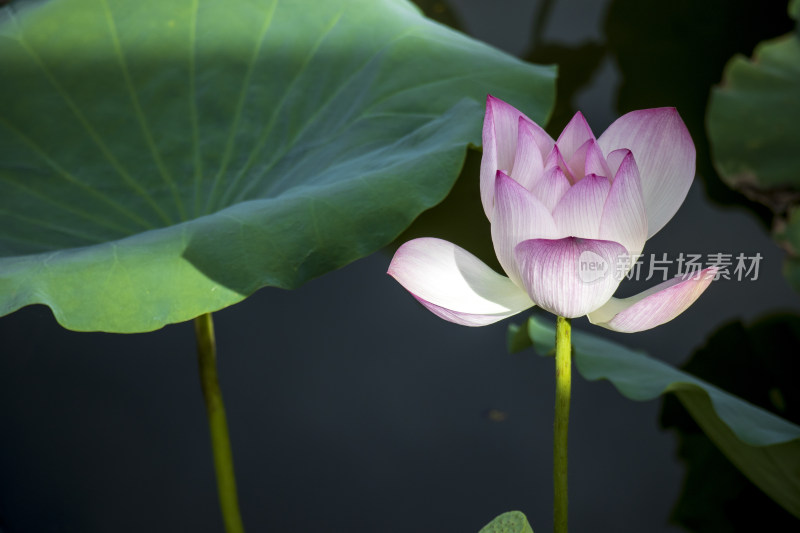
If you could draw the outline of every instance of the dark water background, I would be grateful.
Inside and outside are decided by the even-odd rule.
[[[551,444],[554,387],[552,361],[530,353],[507,355],[505,345],[506,322],[476,330],[449,324],[424,311],[386,272],[391,254],[377,253],[292,292],[265,288],[244,302],[216,314],[221,381],[226,400],[244,521],[250,532],[476,532],[497,514],[516,508],[526,513],[537,533],[552,529]],[[145,335],[80,334],[61,329],[45,307],[31,307],[0,320],[0,530],[13,533],[222,531],[191,324],[179,324]],[[636,403],[621,397],[609,383],[589,383],[576,376],[570,430],[570,518],[572,531],[668,533],[681,530],[666,523],[681,487],[683,470],[675,455],[675,436],[658,428],[659,402]],[[646,253],[719,252],[763,255],[758,281],[718,281],[686,313],[665,326],[637,335],[610,334],[579,319],[573,326],[606,335],[671,363],[680,364],[719,326],[734,319],[750,320],[777,309],[800,311],[800,301],[780,274],[783,253],[773,242],[762,219],[750,209],[711,202],[706,191],[713,187],[698,178],[679,214],[646,246]],[[604,52],[608,1],[554,1],[538,41],[551,49],[582,49],[571,57],[598,57],[588,85],[576,91],[573,103],[584,112],[598,136],[619,114],[622,76],[614,55]],[[526,58],[534,44],[530,31],[541,3],[522,0],[451,0],[450,6],[467,33]],[[654,23],[668,23],[669,16],[654,10]],[[506,414],[501,422],[486,415],[494,410]],[[664,75],[684,76],[672,64]],[[725,18],[726,2],[713,2]]]

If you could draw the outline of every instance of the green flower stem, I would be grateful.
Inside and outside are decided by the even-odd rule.
[[[216,364],[216,348],[212,317],[209,312],[196,318],[194,322],[197,342],[198,360],[201,382],[210,428],[212,449],[216,473],[219,500],[226,533],[243,533],[244,531],[239,509],[230,441],[222,396],[219,386]]]
[[[559,316],[557,320],[555,365],[556,369],[556,391],[554,433],[554,533],[567,533],[568,496],[567,483],[567,453],[568,433],[571,387],[571,329],[570,320]]]

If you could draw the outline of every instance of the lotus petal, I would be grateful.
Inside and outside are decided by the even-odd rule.
[[[488,94],[482,134],[483,152],[481,163],[481,198],[486,216],[491,220],[493,209],[494,182],[497,170],[502,170],[507,173],[511,172],[514,165],[518,136],[518,126],[520,119],[532,125],[532,130],[541,130],[536,132],[536,138],[549,137],[544,131],[524,114],[509,104]]]
[[[571,236],[589,239],[597,238],[604,206],[610,190],[611,184],[607,178],[594,175],[589,175],[571,187],[564,195],[553,210],[553,217],[558,228],[564,236]]]
[[[514,284],[510,279],[498,274],[472,254],[448,241],[432,238],[420,238],[405,243],[396,252],[387,271],[421,303],[436,315],[448,321],[467,326],[484,326],[518,313],[534,305],[525,292]]]
[[[519,265],[520,276],[531,299],[542,308],[555,314],[569,318],[582,316],[599,308],[611,298],[620,281],[612,273],[619,256],[624,256],[628,251],[617,242],[568,237],[558,240],[536,239],[521,242],[515,249],[515,257]]]
[[[561,236],[550,212],[535,195],[527,190],[519,183],[507,176],[501,171],[497,171],[495,198],[495,210],[492,221],[491,230],[496,255],[504,270],[517,285],[522,287],[514,252],[516,245],[525,240],[538,238],[557,239]]]
[[[596,141],[592,140],[589,144],[586,151],[586,156],[584,166],[584,175],[593,174],[611,179],[615,175],[611,171],[601,149]]]
[[[672,217],[683,202],[694,178],[696,151],[690,135],[675,108],[657,108],[630,112],[616,120],[598,139],[598,143],[606,155],[619,148],[626,148],[632,151],[638,166],[648,220],[648,238],[658,232]]]
[[[589,140],[595,140],[593,132],[581,112],[577,112],[563,130],[556,143],[564,159],[568,162],[581,146]]]
[[[557,165],[546,170],[533,192],[551,213],[555,207],[567,191],[570,189],[571,185],[564,172]]]
[[[624,151],[628,153],[620,164],[604,206],[599,228],[599,238],[618,242],[624,245],[632,257],[640,254],[647,239],[647,221],[644,203],[638,171],[633,154],[629,151]]]
[[[510,176],[528,190],[531,190],[542,177],[544,166],[544,158],[539,149],[536,139],[537,132],[534,124],[525,120],[523,117],[519,117],[518,124],[518,137],[512,170]]]
[[[717,267],[710,267],[704,270],[676,277],[632,297],[621,299],[612,298],[604,306],[589,314],[588,317],[591,323],[619,332],[630,333],[647,330],[663,324],[675,318],[687,309],[704,292],[716,275]]]

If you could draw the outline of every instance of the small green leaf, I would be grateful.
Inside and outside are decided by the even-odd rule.
[[[482,106],[488,92],[513,103],[539,122],[545,121],[553,104],[555,69],[528,64],[425,18],[407,0],[231,0],[224,2],[209,0],[20,0],[0,8],[0,223],[0,317],[28,304],[48,304],[59,323],[70,329],[121,332],[149,331],[236,303],[265,285],[292,288],[377,250],[397,236],[422,212],[446,197],[463,163],[467,146],[481,144]]]
[[[488,524],[481,529],[479,533],[534,533],[524,514],[519,511],[511,511],[499,515]]]
[[[782,271],[783,274],[792,288],[800,293],[800,258],[796,257],[787,257],[783,264]]]
[[[509,325],[507,333],[507,350],[512,354],[520,352],[534,345],[533,343],[525,325],[518,325],[513,323]],[[536,351],[539,351],[538,346]]]
[[[702,429],[733,463],[769,496],[795,516],[800,516],[800,427],[727,393],[708,383],[643,354],[602,338],[573,329],[573,352],[577,369],[586,380],[608,379],[624,396],[637,401],[651,400],[667,392],[674,392]],[[539,353],[545,353],[554,348],[555,328],[553,323],[532,316],[528,322],[528,333]]]
[[[780,246],[787,251],[787,255],[784,261],[783,268],[783,274],[789,283],[796,291],[800,292],[800,207],[796,206],[789,209],[783,222],[777,226],[774,232],[774,236]]]

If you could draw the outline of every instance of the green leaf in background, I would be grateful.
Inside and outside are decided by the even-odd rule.
[[[672,514],[672,520],[693,533],[747,533],[762,529],[765,516],[769,517],[770,528],[775,531],[800,531],[800,521],[770,499],[731,464],[706,436],[674,396],[667,395],[662,404],[661,425],[678,433],[678,454],[686,466],[686,475],[680,496]],[[725,325],[714,332],[704,346],[694,352],[682,369],[794,423],[800,422],[800,393],[794,381],[800,372],[800,360],[793,351],[785,348],[800,345],[800,318],[790,314],[778,314],[761,318],[747,325],[737,321]]]
[[[752,60],[741,56],[735,56],[726,66],[721,85],[712,91],[707,118],[707,124],[714,163],[720,175],[730,186],[740,189],[766,204],[779,214],[786,210],[787,203],[795,203],[800,195],[800,153],[797,149],[797,141],[800,137],[800,101],[797,96],[800,92],[800,34],[794,32],[779,38],[763,42],[755,49]]]
[[[789,209],[784,220],[777,225],[774,232],[774,236],[779,243],[788,253],[784,261],[783,268],[783,273],[792,287],[800,293],[800,206],[796,206]]]
[[[719,82],[726,62],[735,54],[750,54],[758,42],[789,32],[794,25],[787,15],[784,0],[761,2],[758,9],[754,9],[752,0],[705,0],[701,2],[664,2],[660,0],[611,0],[604,25],[608,50],[612,54],[621,76],[617,93],[617,110],[620,114],[636,109],[674,105],[678,109],[691,134],[697,149],[697,171],[710,198],[716,202],[728,205],[744,206],[753,211],[768,225],[772,219],[769,210],[730,188],[718,178],[711,161],[705,124],[709,90]]]
[[[674,393],[706,434],[739,469],[768,495],[795,516],[800,516],[800,427],[727,393],[708,383],[659,361],[605,339],[573,329],[573,354],[578,371],[587,380],[607,379],[627,398],[638,401],[650,400],[668,392]],[[531,316],[527,325],[527,333],[539,353],[546,354],[554,348],[555,328],[552,322]],[[517,340],[516,348],[525,344]]]
[[[719,174],[727,184],[768,207],[775,216],[775,237],[788,253],[783,272],[794,289],[800,291],[800,215],[796,212],[800,200],[800,152],[796,149],[800,136],[800,41],[800,24],[794,32],[778,38],[760,43],[754,51],[752,60],[739,55],[732,58],[725,68],[721,85],[712,91],[708,107],[707,126],[714,164]],[[789,14],[797,21],[800,17],[800,2],[795,1],[789,4]]]
[[[537,121],[546,121],[554,95],[554,69],[529,65],[422,17],[419,10],[404,0],[255,1],[53,0],[19,2],[0,8],[0,67],[2,71],[0,123],[0,316],[35,302],[48,305],[61,325],[74,330],[147,331],[231,305],[266,285],[291,288],[372,252],[395,238],[420,212],[442,201],[459,173],[468,144],[479,145],[484,98],[488,91],[520,107]]]
[[[509,511],[498,516],[481,529],[479,533],[534,533],[524,514],[518,511]]]

